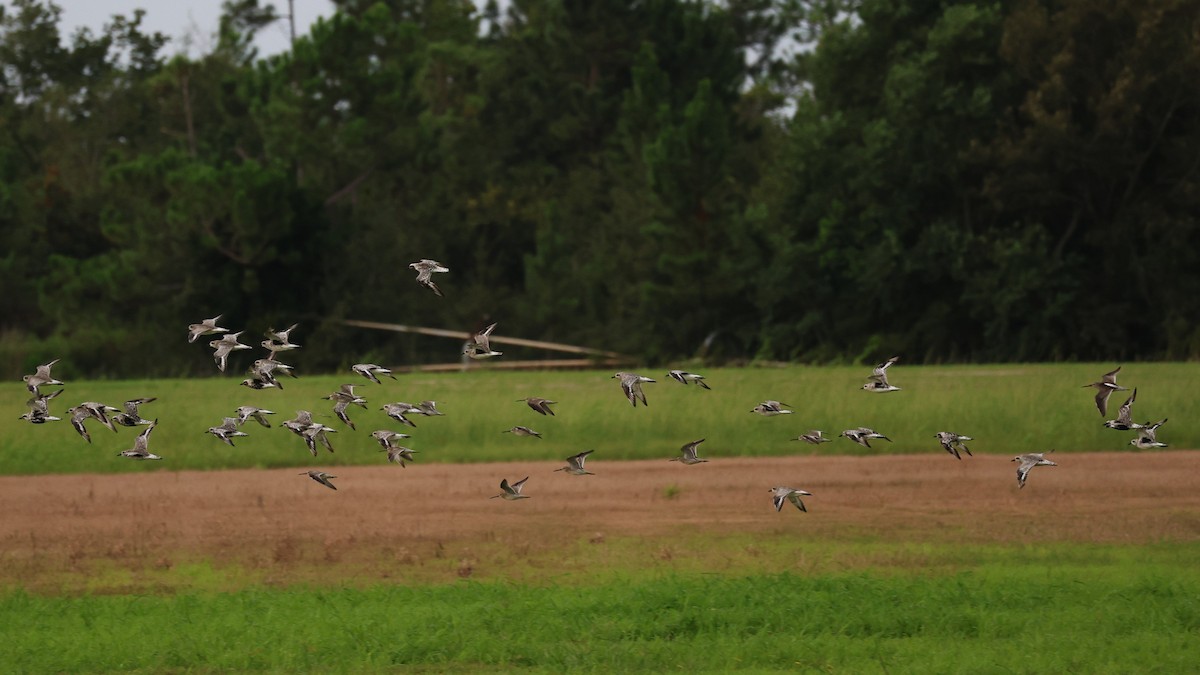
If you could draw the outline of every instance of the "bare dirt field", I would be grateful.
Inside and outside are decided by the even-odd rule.
[[[947,455],[720,459],[691,467],[663,461],[590,461],[591,477],[554,472],[559,464],[538,462],[325,468],[336,475],[334,492],[291,469],[0,478],[0,586],[47,590],[89,589],[99,591],[186,584],[188,565],[205,564],[232,583],[322,582],[331,579],[446,581],[474,575],[530,580],[611,563],[628,569],[663,564],[718,571],[748,566],[789,569],[805,548],[858,545],[1083,543],[1128,544],[1200,540],[1200,450],[1156,453],[1092,453],[1051,455],[1060,466],[1034,468],[1024,489],[1018,490],[1014,464],[999,456],[965,457],[960,463]],[[775,513],[768,489],[780,484],[809,490],[807,514],[788,506]],[[500,479],[518,480],[528,475],[525,501],[494,500]]]

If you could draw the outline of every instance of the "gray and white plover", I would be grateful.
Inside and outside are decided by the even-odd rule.
[[[1117,368],[1103,375],[1101,380],[1087,385],[1083,385],[1084,388],[1092,387],[1097,389],[1098,391],[1095,397],[1095,403],[1101,415],[1104,416],[1107,414],[1107,406],[1109,398],[1113,391],[1126,391],[1128,388],[1117,386],[1116,381],[1117,375],[1122,367]]]
[[[587,471],[584,466],[587,456],[591,454],[595,450],[588,450],[566,458],[567,466],[554,470],[557,471],[564,471],[572,475],[595,475],[591,472]]]
[[[210,428],[205,432],[212,435],[231,447],[235,447],[233,442],[233,438],[240,437],[246,437],[248,434],[239,430],[239,419],[232,417],[224,417],[221,425]]]
[[[64,390],[60,389],[47,394],[37,394],[26,402],[29,411],[18,418],[29,422],[33,424],[42,424],[53,421],[60,421],[61,418],[51,415],[49,409],[49,401],[61,394]]]
[[[699,444],[704,442],[707,439],[700,439],[687,443],[680,448],[681,456],[670,458],[670,461],[678,461],[685,465],[692,465],[707,462],[708,460],[697,457],[697,448]]]
[[[902,390],[899,387],[889,384],[887,377],[887,369],[897,361],[899,356],[891,358],[875,367],[867,383],[861,386],[862,390],[879,393],[885,393]]]
[[[92,442],[90,435],[85,426],[85,422],[93,417],[87,409],[80,407],[73,407],[66,410],[70,417],[70,421],[73,428],[88,442]]]
[[[442,416],[445,414],[436,409],[436,401],[429,400],[425,400],[416,405],[416,407],[421,415],[426,416]]]
[[[449,268],[436,261],[428,259],[423,259],[419,261],[411,263],[408,266],[417,272],[416,281],[430,290],[440,297],[444,297],[443,293],[432,280],[432,274],[450,272]]]
[[[314,422],[305,428],[300,434],[304,440],[310,452],[314,457],[318,455],[318,443],[327,449],[329,452],[333,453],[334,449],[327,435],[329,433],[336,433],[337,430],[317,422]]]
[[[250,419],[254,419],[259,424],[264,427],[270,428],[270,423],[266,416],[276,414],[275,412],[253,406],[245,405],[237,408],[235,412],[240,424],[244,424]]]
[[[468,342],[462,352],[470,358],[477,360],[491,358],[497,356],[502,355],[502,352],[492,350],[490,346],[490,335],[497,325],[497,323],[493,322],[473,336],[472,341]]]
[[[119,455],[129,458],[141,460],[161,460],[164,458],[148,451],[148,440],[151,433],[157,425],[158,421],[157,418],[143,431],[135,438],[134,447],[128,450],[122,451]]]
[[[421,409],[406,402],[386,403],[381,409],[387,414],[387,416],[408,426],[415,428],[417,425],[406,416],[410,414],[422,414]]]
[[[306,475],[315,481],[331,489],[336,490],[338,489],[330,482],[330,479],[338,478],[337,476],[318,470],[309,470],[298,475]]]
[[[554,416],[555,414],[549,406],[557,402],[548,399],[537,397],[528,397],[523,399],[518,399],[518,401],[524,401],[531,409],[540,414]]]
[[[832,439],[824,436],[822,430],[811,430],[807,433],[801,435],[791,440],[803,441],[810,444],[817,445],[821,443],[832,442]]]
[[[791,414],[794,412],[788,408],[792,407],[788,404],[773,400],[766,400],[754,407],[750,412],[759,414],[765,416],[775,416],[783,414]]]
[[[501,480],[500,486],[502,493],[489,498],[502,498],[506,500],[516,500],[528,498],[530,497],[521,493],[521,489],[529,477],[527,477],[510,485],[506,478]]]
[[[1119,409],[1117,419],[1104,422],[1104,427],[1123,431],[1134,430],[1143,428],[1143,425],[1139,424],[1133,422],[1131,416],[1131,408],[1136,399],[1137,392],[1137,388],[1134,388],[1133,392],[1122,405]]]
[[[415,461],[413,455],[416,451],[406,447],[397,445],[390,445],[382,450],[387,452],[387,462],[399,464],[403,468],[406,466],[405,461],[411,462]]]
[[[411,437],[411,435],[389,430],[375,430],[371,435],[382,447],[385,450],[396,445],[398,441]]]
[[[1168,444],[1157,441],[1156,435],[1157,429],[1167,422],[1166,418],[1154,424],[1148,423],[1139,429],[1137,437],[1129,442],[1140,450],[1145,450],[1168,447]]]
[[[149,425],[155,422],[142,418],[139,411],[140,406],[157,400],[156,397],[144,397],[127,400],[123,403],[123,412],[112,416],[111,419],[114,423],[128,427],[133,427],[141,425]]]
[[[807,510],[800,497],[803,496],[813,496],[810,492],[803,490],[790,487],[779,486],[768,489],[773,493],[773,502],[777,512],[781,511],[785,501],[791,503],[799,510],[806,512]]]
[[[528,436],[541,438],[541,434],[528,427],[518,425],[502,432],[503,433],[511,433],[516,436]]]
[[[272,342],[278,343],[286,347],[282,349],[274,349],[270,351],[284,351],[288,349],[298,348],[301,345],[293,345],[290,341],[290,333],[298,327],[298,324],[293,324],[286,329],[277,332],[274,328],[270,328],[263,334],[267,339]]]
[[[705,389],[712,389],[705,382],[705,377],[701,375],[680,370],[669,370],[668,376],[685,385],[693,382]]]
[[[210,341],[209,346],[214,349],[214,359],[220,371],[224,372],[226,368],[229,354],[233,351],[240,350],[251,349],[250,346],[239,342],[238,339],[244,331],[240,331],[236,333],[231,333],[224,335],[219,339]]]
[[[78,408],[85,410],[89,416],[99,421],[105,426],[116,433],[116,429],[109,418],[108,413],[120,412],[119,409],[97,402],[88,401],[79,404]]]
[[[642,383],[654,383],[655,380],[632,373],[621,372],[617,372],[610,379],[619,379],[622,390],[632,406],[636,408],[638,399],[644,406],[648,405],[642,388]]]
[[[971,437],[951,432],[939,432],[935,435],[944,449],[950,454],[961,460],[960,450],[967,453],[969,456],[973,456],[969,449],[963,441],[975,440]]]
[[[1010,461],[1019,463],[1017,470],[1017,478],[1020,489],[1024,487],[1030,470],[1036,466],[1058,466],[1055,462],[1045,459],[1045,453],[1025,453],[1016,456]],[[1053,452],[1052,449],[1046,452]]]
[[[351,366],[352,371],[377,384],[382,384],[377,376],[386,376],[392,379],[396,379],[392,371],[376,364],[368,363],[359,363]]]
[[[39,387],[49,385],[63,385],[64,383],[52,377],[50,368],[61,360],[55,359],[47,363],[38,366],[34,374],[23,376],[23,380],[26,384],[28,390],[36,396],[40,395]]]
[[[890,438],[876,432],[872,429],[865,427],[845,430],[839,435],[848,439],[865,447],[870,448],[869,441],[872,439],[882,439],[891,442]]]
[[[227,333],[228,329],[220,327],[216,325],[221,319],[223,315],[217,315],[215,318],[204,319],[199,323],[189,325],[189,332],[188,343],[194,343],[200,336],[223,333]]]

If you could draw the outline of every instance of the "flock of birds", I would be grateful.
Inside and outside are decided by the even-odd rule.
[[[159,421],[142,418],[139,408],[158,399],[150,396],[125,400],[122,409],[89,400],[67,410],[71,425],[87,443],[93,442],[85,423],[95,420],[116,433],[116,425],[131,427],[145,426],[131,448],[117,454],[135,460],[163,460],[149,450],[149,438]],[[292,366],[280,361],[279,355],[301,347],[289,339],[297,324],[282,330],[269,329],[260,345],[268,352],[250,365],[249,376],[239,384],[255,390],[283,388],[278,376],[297,377]],[[62,420],[50,413],[50,401],[64,392],[60,388],[43,394],[42,387],[65,385],[51,374],[56,358],[22,378],[33,397],[27,401],[29,411],[19,417],[35,425]],[[195,343],[201,336],[222,335],[209,342],[217,368],[224,373],[230,353],[253,348],[239,341],[244,331],[233,332],[218,325],[223,316],[219,315],[188,326],[188,343]],[[1166,421],[1133,423],[1132,408],[1137,396],[1136,387],[1119,409],[1117,418],[1103,423],[1107,428],[1138,433],[1129,443],[1142,450],[1168,447],[1157,439],[1157,431]],[[242,428],[250,420],[270,429],[273,411],[245,404],[206,432],[232,447],[236,438],[249,436]],[[321,448],[335,452],[328,435],[339,430],[316,421],[312,411],[298,410],[295,418],[279,423],[302,439],[313,458],[319,456]],[[344,384],[322,399],[333,401],[333,414],[353,431],[357,427],[348,414],[352,405],[367,409],[367,399],[356,391],[356,385]],[[400,444],[411,435],[382,428],[370,434],[387,454],[387,461],[405,467],[417,451]],[[408,427],[417,427],[411,416],[441,416],[433,400],[412,404],[400,401],[385,404],[381,408],[389,418]],[[616,372],[611,378],[618,379],[623,394],[634,408],[647,405],[643,384],[657,381],[631,372]],[[470,338],[463,347],[463,355],[473,359],[487,359],[502,355],[490,347],[490,336],[497,324],[493,322]],[[899,360],[896,356],[876,365],[862,389],[874,393],[890,393],[903,390],[888,381],[888,369]],[[1108,400],[1114,391],[1129,391],[1115,383],[1120,366],[1087,386],[1098,390],[1094,401],[1102,417],[1107,416]],[[450,271],[446,266],[425,258],[408,266],[417,271],[417,282],[440,297],[445,297],[432,279],[432,274]],[[1036,466],[1058,466],[1040,451],[1016,455],[1018,487],[1024,488],[1029,472]],[[795,487],[779,486],[769,488],[777,512],[788,502],[803,512],[807,510],[801,498],[813,494]],[[935,436],[945,451],[961,461],[963,453],[972,456],[966,443],[974,438],[946,430]],[[382,385],[381,377],[396,379],[391,370],[370,362],[353,364],[350,371],[373,383]],[[869,448],[871,439],[892,440],[866,426],[842,431],[839,436]],[[500,481],[501,493],[490,497],[516,501],[530,497],[521,492],[529,477],[510,483],[506,478]],[[697,454],[701,439],[685,444],[671,461],[691,465],[708,462]],[[749,411],[767,417],[794,413],[788,404],[767,399]],[[591,449],[566,458],[567,465],[557,470],[572,475],[594,475],[584,467]],[[667,374],[678,383],[711,389],[702,375],[673,369]],[[532,397],[521,399],[537,414],[554,416],[552,399]],[[338,476],[316,469],[300,473],[328,488],[337,490],[331,480]],[[816,428],[793,439],[815,445],[833,441]],[[541,433],[520,424],[505,431],[520,436],[541,438]]]

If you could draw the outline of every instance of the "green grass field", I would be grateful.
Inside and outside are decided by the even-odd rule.
[[[331,435],[337,452],[322,458],[324,465],[381,463],[383,459],[369,433],[378,428],[410,432],[409,446],[420,451],[419,461],[460,462],[558,458],[594,447],[598,457],[621,459],[672,457],[684,442],[704,437],[708,456],[767,456],[799,453],[860,454],[871,452],[842,438],[817,448],[789,440],[813,427],[834,435],[846,428],[869,425],[895,441],[874,443],[874,453],[941,452],[933,435],[943,429],[974,436],[973,451],[1009,455],[1025,451],[1128,450],[1132,434],[1105,429],[1092,401],[1094,390],[1081,387],[1113,367],[1109,364],[966,366],[904,366],[902,362],[889,372],[902,392],[875,395],[859,390],[869,367],[804,367],[704,370],[712,391],[677,384],[663,373],[644,371],[659,382],[645,385],[649,407],[632,409],[609,372],[473,372],[435,375],[413,374],[377,386],[350,374],[310,376],[285,381],[285,390],[252,391],[236,385],[242,376],[186,380],[67,382],[64,393],[52,402],[52,412],[64,418],[66,408],[89,399],[117,406],[129,397],[156,396],[159,400],[142,408],[144,417],[161,419],[150,446],[165,461],[145,464],[116,456],[132,445],[136,430],[122,427],[116,435],[94,422],[88,424],[94,443],[89,446],[65,421],[34,426],[16,419],[25,409],[26,391],[16,382],[0,392],[0,406],[12,413],[0,423],[0,473],[19,474],[290,466],[305,464],[310,458],[301,440],[276,424],[304,408],[340,431]],[[1200,417],[1200,397],[1193,395],[1200,364],[1127,364],[1118,381],[1140,392],[1133,412],[1136,420],[1171,418],[1159,436],[1173,448],[1200,448],[1200,430],[1186,422]],[[204,432],[243,403],[278,411],[275,428],[264,429],[251,422],[243,429],[251,434],[231,449]],[[360,392],[369,399],[369,410],[350,409],[359,431],[351,431],[333,416],[330,402],[320,399],[343,382],[361,382]],[[379,409],[385,402],[437,400],[444,417],[413,417],[419,428],[411,430],[387,418]],[[796,413],[767,419],[748,411],[765,398],[791,403]],[[557,401],[555,417],[542,417],[516,399],[537,395]],[[540,431],[544,439],[514,437],[502,431],[520,423]],[[1126,393],[1113,394],[1108,419],[1113,418]]]
[[[401,669],[466,671],[527,669],[546,672],[718,671],[955,672],[1188,672],[1200,661],[1200,570],[1194,564],[1200,549],[1196,544],[1140,547],[1067,545],[925,549],[929,568],[880,567],[844,572],[709,575],[628,569],[604,571],[597,579],[520,584],[493,581],[417,586],[242,588],[147,595],[38,596],[19,591],[0,595],[0,620],[5,626],[4,672],[182,671],[357,672]]]

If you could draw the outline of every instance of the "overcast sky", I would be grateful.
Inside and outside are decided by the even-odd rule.
[[[148,31],[158,31],[171,38],[165,53],[176,53],[184,49],[186,39],[190,36],[192,54],[209,50],[214,40],[220,14],[221,0],[53,0],[63,10],[60,29],[65,39],[81,27],[87,27],[97,34],[115,13],[131,16],[136,8],[145,9],[144,27]],[[297,34],[306,34],[310,25],[320,16],[329,17],[334,12],[332,0],[294,0]],[[261,31],[256,42],[260,57],[285,51],[289,45],[288,22],[284,20]],[[260,0],[260,5],[273,4],[280,14],[287,14],[288,0]]]

